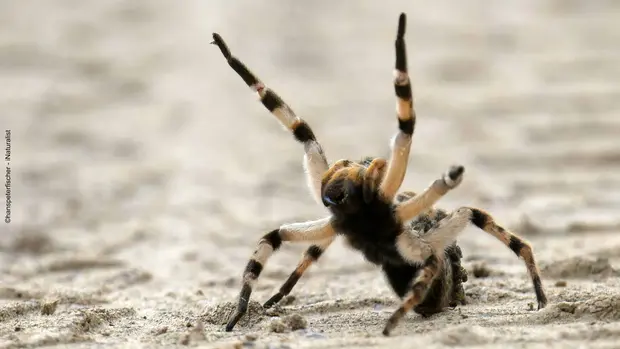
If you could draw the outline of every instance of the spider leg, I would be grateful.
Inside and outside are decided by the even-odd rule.
[[[320,257],[336,238],[332,237],[325,240],[317,242],[309,247],[304,253],[302,259],[286,281],[280,288],[278,292],[274,295],[266,302],[264,304],[264,308],[269,308],[280,301],[284,296],[288,295],[307,269],[320,258]]]
[[[416,115],[413,106],[412,90],[408,73],[407,65],[406,48],[404,37],[406,26],[406,14],[400,13],[397,35],[395,42],[396,57],[394,75],[394,81],[395,93],[397,97],[397,105],[396,109],[399,125],[399,130],[393,138],[391,146],[391,154],[387,170],[384,178],[380,186],[381,193],[389,200],[392,199],[400,187],[404,179],[406,171],[416,119]]]
[[[386,323],[383,333],[386,337],[393,330],[404,316],[412,309],[424,301],[426,295],[434,280],[442,269],[444,261],[442,256],[437,255],[434,250],[430,249],[419,241],[410,241],[407,247],[411,247],[415,246],[418,248],[414,248],[406,255],[421,254],[422,258],[425,255],[423,267],[412,283],[411,290],[403,297],[403,301],[401,305],[392,315]],[[404,233],[409,239],[416,239],[411,235]],[[421,259],[416,258],[417,262]]]
[[[333,237],[335,233],[330,221],[332,217],[327,217],[315,221],[287,224],[264,235],[260,240],[257,247],[249,261],[244,271],[243,276],[242,288],[240,292],[238,307],[235,313],[230,319],[226,327],[226,331],[231,331],[242,316],[246,313],[253,285],[261,274],[264,266],[272,254],[281,246],[282,242],[289,241],[293,242],[325,240]]]
[[[409,199],[415,197],[416,193],[412,191],[404,191],[400,193],[395,197],[395,202],[398,203],[400,203]]]
[[[453,212],[447,217],[440,221],[438,226],[428,232],[426,239],[435,249],[450,244],[466,227],[468,223],[471,223],[499,240],[513,251],[518,257],[523,259],[533,284],[537,300],[539,310],[545,307],[547,303],[547,298],[542,283],[538,266],[534,256],[533,249],[529,243],[515,234],[498,225],[490,214],[479,209],[468,207],[463,207]]]
[[[451,190],[458,186],[462,180],[464,171],[464,166],[453,166],[441,178],[436,180],[426,189],[421,193],[396,204],[396,212],[402,223],[412,219],[421,213],[432,207],[437,201]]]
[[[306,171],[306,177],[307,183],[316,201],[321,204],[321,180],[324,173],[328,168],[328,161],[320,144],[317,140],[312,129],[302,118],[298,117],[290,107],[273,91],[265,86],[239,59],[232,55],[225,42],[219,34],[213,33],[213,44],[217,45],[226,59],[228,63],[238,74],[250,88],[257,92],[263,105],[278,119],[280,123],[293,133],[296,140],[304,145],[304,167]]]
[[[386,164],[386,160],[381,158],[375,158],[369,165],[364,173],[363,188],[363,197],[366,202],[370,202],[377,194],[377,187],[380,185]]]
[[[412,191],[404,191],[397,194],[394,200],[397,204],[403,202],[416,196],[416,193]],[[427,214],[431,216],[434,216],[437,212],[432,205],[427,208],[427,209],[420,212],[420,214]]]

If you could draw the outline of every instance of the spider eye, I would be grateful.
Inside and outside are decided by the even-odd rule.
[[[332,200],[336,203],[338,203],[342,202],[345,198],[345,196],[344,192],[341,192],[336,195],[337,196],[332,197]]]
[[[337,205],[343,202],[346,197],[344,193],[340,192],[336,193],[323,195],[323,202],[325,206],[336,205]]]
[[[331,187],[333,188],[328,188],[328,189],[324,194],[322,199],[325,206],[336,205],[340,204],[345,201],[345,200],[347,196],[345,192],[342,188],[335,188]]]

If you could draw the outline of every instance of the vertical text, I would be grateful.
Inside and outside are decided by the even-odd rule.
[[[11,130],[5,130],[5,145],[6,143],[5,152],[5,156],[4,158],[6,171],[5,172],[5,186],[6,208],[5,218],[4,220],[7,224],[11,222],[11,168],[10,162],[11,160]]]

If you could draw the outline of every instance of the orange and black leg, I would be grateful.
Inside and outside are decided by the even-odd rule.
[[[445,218],[441,220],[437,226],[429,231],[425,236],[425,240],[437,249],[447,245],[454,241],[457,237],[470,223],[498,239],[506,246],[512,250],[519,258],[523,259],[532,282],[536,296],[539,310],[543,308],[547,305],[547,298],[542,283],[538,266],[531,245],[522,238],[497,224],[489,213],[477,208],[463,207],[452,212]]]
[[[404,38],[406,27],[406,15],[402,12],[399,19],[395,48],[396,54],[394,77],[394,87],[397,100],[396,108],[398,120],[398,131],[392,140],[390,157],[386,172],[380,187],[381,193],[390,201],[394,198],[404,179],[406,172],[413,134],[415,129],[416,117],[415,111],[413,105],[413,100],[411,84],[408,72],[406,46]]]
[[[213,44],[218,46],[228,63],[232,68],[244,81],[248,86],[258,94],[262,103],[278,120],[283,125],[293,134],[295,139],[304,145],[304,166],[306,170],[306,175],[307,183],[317,203],[321,203],[321,180],[324,173],[328,168],[328,162],[321,145],[317,140],[313,131],[309,125],[301,118],[297,116],[294,112],[275,92],[270,89],[237,58],[232,55],[227,45],[219,34],[213,33]]]
[[[288,295],[307,269],[313,264],[316,263],[321,256],[334,240],[334,237],[318,242],[311,245],[304,253],[302,259],[286,281],[280,288],[279,291],[263,304],[265,308],[269,308],[276,304],[284,297]]]
[[[406,222],[414,218],[418,215],[432,208],[434,204],[451,190],[457,187],[462,181],[464,173],[464,166],[452,166],[442,177],[436,180],[427,188],[422,192],[412,197],[396,203],[396,213],[401,222]]]
[[[296,223],[284,225],[268,233],[261,238],[243,273],[242,283],[237,310],[230,319],[226,327],[226,331],[231,331],[237,323],[246,312],[252,291],[253,286],[259,277],[266,263],[273,253],[278,250],[283,242],[316,241],[326,240],[332,238],[335,234],[329,217],[320,220],[301,223]]]
[[[389,319],[383,331],[384,335],[388,336],[405,315],[412,309],[424,301],[428,291],[439,273],[442,269],[443,260],[432,251],[429,256],[425,258],[423,266],[414,280],[408,293],[404,295],[402,304],[392,315]]]

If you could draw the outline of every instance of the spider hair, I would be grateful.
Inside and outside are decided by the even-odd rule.
[[[392,139],[390,158],[366,158],[361,161],[339,160],[330,165],[321,146],[309,124],[297,115],[274,91],[269,88],[238,59],[233,55],[219,33],[213,33],[213,44],[217,45],[230,66],[259,97],[266,109],[304,145],[304,165],[306,169],[306,179],[312,196],[329,210],[330,215],[313,221],[285,224],[267,233],[261,238],[244,271],[237,309],[225,327],[230,332],[246,312],[253,287],[269,259],[286,242],[311,242],[310,246],[304,253],[300,262],[279,290],[263,306],[269,308],[290,292],[307,269],[319,259],[337,237],[341,237],[354,249],[362,253],[367,261],[382,267],[390,285],[402,302],[386,323],[383,333],[388,336],[410,309],[427,316],[464,298],[461,282],[466,282],[466,274],[460,265],[461,252],[456,243],[456,238],[470,224],[498,239],[524,261],[533,285],[539,309],[546,307],[547,301],[532,248],[528,242],[497,224],[490,214],[478,208],[462,207],[450,213],[434,207],[435,203],[461,183],[465,170],[463,166],[452,166],[420,193],[406,192],[398,193],[405,176],[416,120],[411,83],[408,71],[405,39],[406,17],[403,12],[399,18],[395,46],[394,87],[398,128]]]

